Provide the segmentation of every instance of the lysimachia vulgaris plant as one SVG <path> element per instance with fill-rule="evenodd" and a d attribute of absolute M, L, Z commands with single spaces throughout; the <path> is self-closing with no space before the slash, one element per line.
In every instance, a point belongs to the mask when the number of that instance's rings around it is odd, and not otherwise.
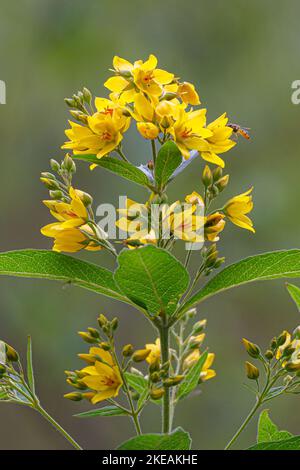
<path fill-rule="evenodd" d="M 104 84 L 109 93 L 107 97 L 94 97 L 87 87 L 65 100 L 71 115 L 63 148 L 66 152 L 61 162 L 51 159 L 51 172 L 42 172 L 41 180 L 49 191 L 49 198 L 43 201 L 54 220 L 41 229 L 42 234 L 53 239 L 53 250 L 20 250 L 0 254 L 0 274 L 51 279 L 70 283 L 130 305 L 148 320 L 153 327 L 153 339 L 141 341 L 138 345 L 119 343 L 118 334 L 121 325 L 116 317 L 98 311 L 98 324 L 78 334 L 89 347 L 78 355 L 82 363 L 80 369 L 66 370 L 67 384 L 73 388 L 65 393 L 66 399 L 89 402 L 89 409 L 77 415 L 81 418 L 119 416 L 132 420 L 136 436 L 120 445 L 119 449 L 191 449 L 190 435 L 180 427 L 173 429 L 177 403 L 190 398 L 200 389 L 205 393 L 205 382 L 215 377 L 215 356 L 205 344 L 206 320 L 197 317 L 197 304 L 223 290 L 253 281 L 300 276 L 300 251 L 295 249 L 261 254 L 239 261 L 215 274 L 225 261 L 216 247 L 228 222 L 250 232 L 255 233 L 249 214 L 253 208 L 251 184 L 221 204 L 218 197 L 229 187 L 229 175 L 224 172 L 225 154 L 237 144 L 239 135 L 250 141 L 249 132 L 237 124 L 230 123 L 226 112 L 209 121 L 194 85 L 158 67 L 156 56 L 150 55 L 146 61 L 138 60 L 133 63 L 119 57 L 114 57 L 110 76 Z M 247 352 L 262 363 L 266 377 L 264 389 L 257 385 L 255 411 L 267 400 L 280 393 L 296 390 L 298 363 L 294 359 L 298 346 L 298 333 L 291 338 L 286 332 L 274 340 L 265 354 L 255 345 L 244 339 Z M 93 171 L 99 171 L 100 182 L 106 170 L 145 189 L 143 200 L 136 202 L 130 198 L 130 189 L 124 202 L 109 219 L 97 221 L 92 195 L 78 187 L 74 180 L 78 161 L 86 162 Z M 42 407 L 35 393 L 30 341 L 29 340 L 25 375 L 19 356 L 12 348 L 2 341 L 0 373 L 1 400 L 24 404 L 38 411 L 60 431 L 76 449 L 81 448 Z M 199 175 L 196 187 L 191 187 L 185 197 L 169 201 L 168 188 L 190 164 L 194 164 L 195 173 Z M 138 138 L 146 141 L 144 154 L 136 167 L 126 149 L 126 134 L 132 126 L 136 127 Z M 161 426 L 157 426 L 157 434 L 143 434 L 142 412 L 146 406 L 161 406 Z M 115 260 L 115 272 L 99 266 L 102 251 L 107 251 Z M 94 251 L 95 265 L 65 253 L 76 253 L 82 250 Z M 251 362 L 246 362 L 247 377 L 259 385 L 259 369 Z M 281 378 L 280 392 L 274 392 L 275 383 Z M 192 257 L 197 265 L 195 273 L 191 266 Z M 240 433 L 241 428 L 227 447 L 232 444 Z"/>

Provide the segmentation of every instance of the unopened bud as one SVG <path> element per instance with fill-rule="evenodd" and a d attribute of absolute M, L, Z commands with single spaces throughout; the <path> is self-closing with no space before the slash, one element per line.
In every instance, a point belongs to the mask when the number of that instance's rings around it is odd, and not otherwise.
<path fill-rule="evenodd" d="M 64 159 L 62 165 L 62 166 L 66 171 L 71 172 L 75 172 L 76 169 L 75 164 L 73 160 L 70 156 L 71 155 L 67 154 Z"/>
<path fill-rule="evenodd" d="M 212 173 L 213 175 L 213 179 L 215 182 L 219 180 L 222 176 L 223 172 L 221 166 L 220 168 L 219 166 L 215 168 Z"/>
<path fill-rule="evenodd" d="M 259 372 L 258 368 L 254 366 L 254 365 L 247 361 L 245 363 L 246 374 L 247 376 L 250 380 L 257 380 L 259 376 Z"/>
<path fill-rule="evenodd" d="M 172 387 L 177 385 L 184 379 L 184 375 L 178 375 L 174 377 L 170 377 L 164 380 L 164 385 L 167 387 Z"/>
<path fill-rule="evenodd" d="M 86 332 L 78 332 L 79 335 L 85 342 L 93 344 L 97 343 L 97 340 L 90 334 Z"/>
<path fill-rule="evenodd" d="M 285 365 L 285 369 L 289 372 L 296 372 L 300 371 L 300 361 L 298 362 L 289 362 Z"/>
<path fill-rule="evenodd" d="M 76 101 L 73 99 L 69 98 L 65 98 L 64 100 L 65 102 L 68 106 L 74 108 L 72 107 L 76 107 Z"/>
<path fill-rule="evenodd" d="M 245 348 L 247 352 L 251 357 L 255 358 L 259 357 L 260 353 L 260 351 L 259 347 L 255 344 L 251 342 L 244 338 L 242 340 Z"/>
<path fill-rule="evenodd" d="M 133 353 L 134 349 L 132 345 L 133 344 L 128 344 L 124 346 L 122 351 L 122 355 L 125 357 L 130 357 Z"/>
<path fill-rule="evenodd" d="M 106 351 L 109 351 L 111 348 L 110 344 L 106 342 L 102 342 L 99 344 L 100 348 L 101 348 Z"/>
<path fill-rule="evenodd" d="M 41 177 L 40 180 L 49 190 L 54 190 L 59 189 L 59 183 L 55 180 L 43 177 Z"/>
<path fill-rule="evenodd" d="M 197 309 L 195 308 L 191 308 L 193 309 L 189 309 L 186 313 L 187 319 L 192 319 L 196 316 L 197 312 Z"/>
<path fill-rule="evenodd" d="M 62 191 L 60 190 L 50 190 L 49 193 L 50 197 L 55 200 L 61 200 L 63 197 L 64 196 Z"/>
<path fill-rule="evenodd" d="M 100 335 L 99 336 L 99 331 L 97 329 L 90 327 L 89 326 L 88 331 L 92 337 L 93 337 L 98 339 Z"/>
<path fill-rule="evenodd" d="M 154 164 L 153 160 L 149 160 L 147 163 L 147 165 L 148 169 L 153 170 L 154 168 Z"/>
<path fill-rule="evenodd" d="M 277 348 L 277 340 L 275 336 L 271 341 L 270 343 L 270 347 L 273 351 L 274 350 Z"/>
<path fill-rule="evenodd" d="M 218 180 L 215 184 L 219 191 L 222 192 L 227 186 L 229 182 L 229 175 L 226 175 L 224 176 Z"/>
<path fill-rule="evenodd" d="M 158 372 L 153 372 L 150 376 L 150 378 L 151 382 L 156 383 L 160 381 L 160 376 Z"/>
<path fill-rule="evenodd" d="M 288 336 L 288 332 L 285 330 L 278 336 L 277 341 L 277 346 L 282 346 L 286 341 Z"/>
<path fill-rule="evenodd" d="M 206 165 L 203 172 L 202 177 L 202 181 L 204 185 L 205 186 L 207 187 L 211 185 L 213 181 L 213 176 L 211 171 L 208 165 Z"/>
<path fill-rule="evenodd" d="M 271 350 L 267 350 L 264 355 L 265 355 L 266 359 L 271 360 L 273 359 L 274 355 L 274 354 Z"/>
<path fill-rule="evenodd" d="M 163 396 L 165 392 L 164 388 L 159 388 L 157 389 L 153 389 L 150 391 L 150 395 L 151 399 L 156 400 L 158 400 L 163 397 Z"/>
<path fill-rule="evenodd" d="M 17 352 L 14 348 L 7 344 L 5 345 L 6 349 L 6 357 L 8 361 L 13 362 L 17 362 L 19 360 L 19 356 Z"/>
<path fill-rule="evenodd" d="M 66 398 L 73 401 L 81 401 L 83 397 L 81 393 L 79 392 L 70 392 L 72 393 L 68 393 L 64 395 L 64 398 Z"/>
<path fill-rule="evenodd" d="M 151 352 L 150 349 L 140 349 L 142 350 L 138 350 L 133 353 L 132 358 L 134 362 L 141 362 L 145 360 Z"/>
<path fill-rule="evenodd" d="M 160 357 L 157 357 L 154 362 L 151 363 L 149 367 L 150 374 L 151 373 L 157 371 L 161 370 L 160 369 Z"/>
<path fill-rule="evenodd" d="M 88 103 L 89 104 L 91 104 L 92 98 L 92 94 L 89 89 L 88 90 L 85 86 L 83 89 L 83 95 L 84 101 Z"/>
<path fill-rule="evenodd" d="M 50 162 L 51 169 L 56 172 L 60 170 L 60 166 L 58 162 L 54 159 L 51 159 Z"/>
<path fill-rule="evenodd" d="M 206 327 L 207 322 L 206 318 L 195 323 L 192 330 L 192 334 L 198 334 L 202 332 Z"/>
<path fill-rule="evenodd" d="M 116 316 L 111 322 L 111 327 L 114 332 L 118 327 L 118 319 Z"/>
<path fill-rule="evenodd" d="M 103 326 L 107 325 L 108 321 L 108 320 L 103 314 L 100 314 L 99 318 L 98 316 L 98 323 L 101 328 L 103 328 Z"/>

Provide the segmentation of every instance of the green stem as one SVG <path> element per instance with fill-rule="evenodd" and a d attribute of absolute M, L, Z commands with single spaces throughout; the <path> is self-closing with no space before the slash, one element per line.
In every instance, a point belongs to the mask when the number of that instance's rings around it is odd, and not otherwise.
<path fill-rule="evenodd" d="M 152 151 L 153 157 L 153 161 L 155 167 L 156 159 L 156 149 L 155 140 L 153 140 L 155 139 L 151 140 Z"/>
<path fill-rule="evenodd" d="M 229 442 L 226 446 L 224 450 L 229 450 L 229 449 L 233 444 L 245 428 L 256 412 L 260 406 L 261 405 L 261 401 L 262 400 L 258 399 L 254 406 L 240 427 Z"/>
<path fill-rule="evenodd" d="M 118 153 L 125 162 L 129 163 L 129 161 L 123 152 L 121 148 L 118 148 L 117 151 Z"/>
<path fill-rule="evenodd" d="M 58 424 L 40 405 L 37 405 L 35 409 L 49 422 L 51 423 L 54 428 L 64 436 L 75 449 L 79 450 L 83 450 L 75 440 Z"/>
<path fill-rule="evenodd" d="M 170 391 L 169 387 L 165 387 L 165 393 L 163 397 L 163 401 L 162 424 L 162 432 L 168 434 L 170 431 Z M 162 362 L 163 364 L 169 361 L 169 325 L 163 325 L 160 329 L 161 352 L 162 358 Z"/>

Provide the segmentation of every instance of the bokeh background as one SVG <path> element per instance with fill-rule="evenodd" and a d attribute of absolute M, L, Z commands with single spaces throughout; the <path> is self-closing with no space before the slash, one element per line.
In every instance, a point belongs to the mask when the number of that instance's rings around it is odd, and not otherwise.
<path fill-rule="evenodd" d="M 50 221 L 48 212 L 40 202 L 47 195 L 39 180 L 39 173 L 48 169 L 49 157 L 62 158 L 60 147 L 69 114 L 62 100 L 85 85 L 100 97 L 105 91 L 102 84 L 108 76 L 113 55 L 117 54 L 131 60 L 147 57 L 151 51 L 158 56 L 161 66 L 196 84 L 211 120 L 226 110 L 233 121 L 251 128 L 252 142 L 240 140 L 238 146 L 226 155 L 227 169 L 232 176 L 226 198 L 254 186 L 256 236 L 228 224 L 218 247 L 229 263 L 254 253 L 299 246 L 299 137 L 300 107 L 291 103 L 291 82 L 300 78 L 299 57 L 299 1 L 259 0 L 243 2 L 237 0 L 159 1 L 143 2 L 137 1 L 25 0 L 21 3 L 1 0 L 0 31 L 0 78 L 7 84 L 7 105 L 0 105 L 0 157 L 1 251 L 24 248 L 50 248 L 49 240 L 40 235 L 39 228 Z M 45 406 L 85 448 L 110 449 L 133 434 L 132 426 L 125 418 L 78 420 L 71 415 L 88 408 L 87 404 L 67 402 L 62 397 L 67 389 L 63 370 L 78 367 L 77 353 L 86 348 L 75 332 L 94 325 L 99 312 L 120 316 L 120 343 L 131 342 L 140 346 L 153 340 L 153 332 L 144 319 L 128 307 L 86 291 L 46 281 L 0 278 L 0 337 L 24 352 L 27 333 L 33 336 L 35 368 L 39 394 Z M 201 394 L 178 407 L 177 422 L 193 434 L 195 449 L 221 449 L 229 439 L 252 404 L 253 396 L 243 387 L 245 354 L 240 339 L 244 336 L 266 345 L 270 338 L 285 328 L 294 328 L 299 322 L 299 316 L 285 289 L 283 280 L 269 283 L 255 284 L 227 292 L 202 304 L 198 316 L 208 318 L 207 344 L 216 354 L 217 378 L 206 383 Z M 37 415 L 27 409 L 8 404 L 0 404 L 0 449 L 68 449 L 68 444 Z M 144 190 L 101 170 L 91 173 L 86 165 L 79 164 L 75 185 L 92 193 L 96 203 L 116 201 L 120 193 L 142 201 L 145 197 Z M 282 427 L 299 434 L 299 398 L 287 397 L 270 404 L 272 418 Z M 200 188 L 200 160 L 192 164 L 170 189 L 174 198 Z M 132 133 L 126 140 L 126 152 L 135 163 L 147 162 L 150 150 Z M 157 431 L 158 412 L 155 406 L 144 413 L 144 430 Z M 254 422 L 240 439 L 238 447 L 242 448 L 255 442 L 255 426 Z M 110 267 L 109 257 L 96 255 L 96 262 Z"/>

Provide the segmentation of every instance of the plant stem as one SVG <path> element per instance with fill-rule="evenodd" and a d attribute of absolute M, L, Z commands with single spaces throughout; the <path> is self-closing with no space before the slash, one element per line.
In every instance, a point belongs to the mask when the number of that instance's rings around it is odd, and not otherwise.
<path fill-rule="evenodd" d="M 83 450 L 75 440 L 58 424 L 40 405 L 37 405 L 35 409 L 49 422 L 51 423 L 54 428 L 64 436 L 75 449 L 79 450 Z"/>
<path fill-rule="evenodd" d="M 258 398 L 255 404 L 246 418 L 240 427 L 226 446 L 224 450 L 229 450 L 229 449 L 233 444 L 245 428 L 256 412 L 260 406 L 261 404 L 261 400 L 259 399 Z"/>
<path fill-rule="evenodd" d="M 156 149 L 155 140 L 153 140 L 155 139 L 151 140 L 152 151 L 153 157 L 153 161 L 155 167 L 156 159 Z"/>
<path fill-rule="evenodd" d="M 162 432 L 168 434 L 170 431 L 170 391 L 169 387 L 165 387 L 165 393 L 163 397 L 163 401 L 162 424 Z M 163 364 L 169 361 L 169 325 L 163 325 L 160 329 L 161 352 L 162 356 L 162 362 Z"/>
<path fill-rule="evenodd" d="M 117 151 L 120 156 L 125 162 L 129 163 L 129 161 L 123 152 L 121 148 L 118 148 Z"/>

